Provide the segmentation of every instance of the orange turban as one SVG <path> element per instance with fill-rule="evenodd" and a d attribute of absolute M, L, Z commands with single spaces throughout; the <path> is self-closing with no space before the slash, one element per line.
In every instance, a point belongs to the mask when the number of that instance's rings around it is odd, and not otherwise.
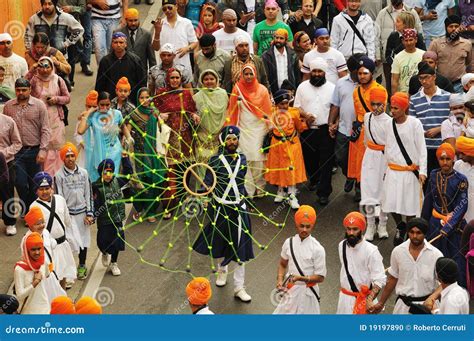
<path fill-rule="evenodd" d="M 288 32 L 287 30 L 283 28 L 281 28 L 277 29 L 274 33 L 274 35 L 281 35 L 285 37 L 287 40 L 288 38 Z"/>
<path fill-rule="evenodd" d="M 196 277 L 188 283 L 186 288 L 186 292 L 189 302 L 193 305 L 199 306 L 206 305 L 212 296 L 212 292 L 210 282 L 206 278 L 202 277 Z"/>
<path fill-rule="evenodd" d="M 128 9 L 125 13 L 125 19 L 138 19 L 139 17 L 139 13 L 137 9 L 135 8 L 128 8 Z"/>
<path fill-rule="evenodd" d="M 457 151 L 462 153 L 468 156 L 474 156 L 474 139 L 463 136 L 461 136 L 457 138 L 456 143 L 456 147 Z"/>
<path fill-rule="evenodd" d="M 399 107 L 406 112 L 408 110 L 409 106 L 409 98 L 407 93 L 400 92 L 396 92 L 391 98 L 391 104 L 395 106 Z"/>
<path fill-rule="evenodd" d="M 60 149 L 59 153 L 61 160 L 64 161 L 67 155 L 67 154 L 72 153 L 77 157 L 78 153 L 78 151 L 75 145 L 70 142 L 68 142 Z"/>
<path fill-rule="evenodd" d="M 36 232 L 31 232 L 23 238 L 22 243 L 22 262 L 18 262 L 15 264 L 28 271 L 38 271 L 44 263 L 44 247 L 43 240 L 40 234 Z M 35 247 L 41 247 L 40 256 L 38 260 L 33 260 L 30 256 L 29 251 Z"/>
<path fill-rule="evenodd" d="M 449 143 L 442 143 L 438 148 L 436 152 L 436 156 L 438 159 L 443 155 L 445 154 L 453 160 L 454 160 L 455 156 L 455 150 L 453 146 Z"/>
<path fill-rule="evenodd" d="M 84 296 L 76 302 L 75 306 L 76 312 L 76 314 L 102 314 L 102 308 L 100 304 L 93 298 L 88 296 Z"/>
<path fill-rule="evenodd" d="M 116 85 L 116 89 L 123 88 L 130 90 L 131 88 L 131 86 L 127 78 L 125 77 L 121 77 L 118 81 Z"/>
<path fill-rule="evenodd" d="M 297 211 L 295 214 L 295 221 L 296 225 L 299 225 L 303 223 L 308 223 L 312 225 L 316 224 L 316 212 L 313 207 L 312 207 L 308 205 L 302 205 Z"/>
<path fill-rule="evenodd" d="M 370 100 L 371 102 L 386 103 L 388 98 L 388 94 L 385 88 L 377 87 L 375 88 L 373 88 L 370 92 Z"/>
<path fill-rule="evenodd" d="M 27 237 L 25 243 L 26 249 L 29 250 L 34 247 L 38 247 L 39 246 L 43 247 L 43 240 L 40 234 L 36 232 L 31 232 Z"/>
<path fill-rule="evenodd" d="M 33 206 L 33 208 L 32 206 L 26 215 L 25 215 L 24 219 L 30 229 L 32 228 L 32 226 L 36 224 L 39 220 L 44 219 L 44 217 L 41 208 L 40 208 L 37 206 Z"/>
<path fill-rule="evenodd" d="M 72 299 L 66 296 L 58 296 L 52 300 L 50 314 L 61 314 L 63 315 L 68 314 L 75 314 L 75 307 L 73 302 Z"/>
<path fill-rule="evenodd" d="M 355 211 L 353 211 L 346 215 L 346 216 L 343 221 L 344 228 L 345 227 L 358 227 L 361 231 L 365 231 L 366 227 L 366 220 L 364 216 L 364 215 L 359 212 Z"/>
<path fill-rule="evenodd" d="M 90 90 L 86 98 L 86 105 L 91 107 L 95 107 L 99 104 L 97 103 L 98 97 L 98 92 L 94 90 Z"/>

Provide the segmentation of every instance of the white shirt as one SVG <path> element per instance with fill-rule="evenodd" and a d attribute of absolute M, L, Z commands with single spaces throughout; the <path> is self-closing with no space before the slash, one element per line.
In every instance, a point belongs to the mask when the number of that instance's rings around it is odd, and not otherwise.
<path fill-rule="evenodd" d="M 443 255 L 440 251 L 425 240 L 424 247 L 415 261 L 409 251 L 410 240 L 408 240 L 393 249 L 390 262 L 390 267 L 388 271 L 390 275 L 398 279 L 395 290 L 397 295 L 416 297 L 420 297 L 431 294 L 438 286 L 438 283 L 435 269 L 435 265 L 438 258 L 443 257 Z"/>
<path fill-rule="evenodd" d="M 330 102 L 335 88 L 334 84 L 328 81 L 321 87 L 315 87 L 307 80 L 299 85 L 296 92 L 294 104 L 294 107 L 299 107 L 316 118 L 315 122 L 311 126 L 310 128 L 314 129 L 318 126 L 328 124 L 328 120 L 330 107 Z"/>
<path fill-rule="evenodd" d="M 381 288 L 385 286 L 386 278 L 382 255 L 380 253 L 377 246 L 376 246 L 364 239 L 354 247 L 347 246 L 346 251 L 348 266 L 348 270 L 353 279 L 355 284 L 358 288 L 360 290 L 362 284 L 370 287 L 371 283 Z M 341 263 L 340 278 L 340 283 L 341 287 L 351 291 L 351 287 L 348 280 L 343 260 L 343 245 L 344 241 L 341 241 L 338 246 L 339 254 L 339 258 Z"/>
<path fill-rule="evenodd" d="M 252 37 L 253 35 L 253 31 L 256 25 L 256 22 L 254 18 L 252 19 L 250 19 L 247 23 L 247 30 L 248 34 Z M 245 0 L 245 4 L 248 12 L 254 12 L 255 10 L 256 4 L 256 0 Z"/>
<path fill-rule="evenodd" d="M 254 53 L 253 48 L 253 44 L 251 36 L 245 31 L 239 28 L 237 28 L 236 32 L 232 33 L 226 33 L 223 27 L 212 34 L 216 37 L 216 46 L 232 54 L 234 52 L 235 48 L 234 44 L 234 40 L 237 36 L 244 35 L 249 43 L 249 50 L 252 55 Z"/>
<path fill-rule="evenodd" d="M 287 238 L 282 246 L 281 257 L 286 260 L 289 260 L 288 265 L 288 274 L 301 275 L 294 263 L 290 248 L 290 239 L 293 239 L 293 249 L 299 265 L 305 276 L 317 275 L 325 277 L 327 272 L 326 265 L 325 249 L 323 247 L 314 237 L 309 236 L 302 241 L 298 234 L 293 237 Z M 295 282 L 299 284 L 304 282 Z"/>
<path fill-rule="evenodd" d="M 20 304 L 21 314 L 49 314 L 50 310 L 50 303 L 45 288 L 41 283 L 34 288 L 32 284 L 34 275 L 34 272 L 25 270 L 19 266 L 16 266 L 14 272 L 14 279 L 16 296 Z M 44 263 L 40 268 L 39 272 L 42 274 L 42 281 L 44 281 L 49 274 L 49 273 Z"/>
<path fill-rule="evenodd" d="M 277 76 L 278 88 L 280 88 L 284 80 L 288 79 L 288 64 L 286 48 L 283 49 L 283 53 L 280 53 L 276 47 L 272 47 L 274 48 L 274 52 L 277 65 Z"/>
<path fill-rule="evenodd" d="M 161 46 L 167 43 L 171 43 L 177 51 L 180 48 L 188 46 L 190 44 L 198 41 L 192 23 L 189 19 L 177 15 L 177 20 L 174 27 L 171 27 L 166 17 L 162 21 L 162 29 L 160 35 L 160 42 Z M 177 64 L 183 64 L 187 69 L 191 70 L 191 65 L 189 52 L 182 57 L 180 59 L 177 55 L 174 61 Z"/>
<path fill-rule="evenodd" d="M 26 60 L 18 55 L 13 53 L 10 57 L 6 58 L 0 55 L 0 64 L 5 70 L 5 76 L 3 84 L 11 88 L 11 89 L 15 89 L 15 83 L 16 79 L 21 78 L 19 77 L 25 76 L 28 71 L 28 66 Z"/>
<path fill-rule="evenodd" d="M 455 115 L 452 115 L 442 122 L 441 127 L 441 135 L 442 141 L 444 141 L 449 138 L 453 138 L 457 139 L 461 134 L 463 130 L 463 126 L 458 121 Z"/>
<path fill-rule="evenodd" d="M 319 57 L 325 60 L 328 64 L 328 69 L 326 73 L 326 79 L 334 84 L 335 84 L 339 78 L 338 72 L 347 70 L 346 61 L 343 54 L 334 48 L 330 47 L 328 51 L 323 53 L 318 52 L 316 48 L 312 50 L 304 55 L 303 64 L 301 71 L 303 73 L 310 73 L 310 62 L 316 58 Z"/>
<path fill-rule="evenodd" d="M 456 281 L 455 283 L 451 284 L 445 288 L 441 292 L 441 300 L 438 314 L 469 314 L 469 296 L 467 292 L 464 288 L 460 287 Z"/>
<path fill-rule="evenodd" d="M 467 177 L 468 181 L 468 198 L 474 198 L 474 166 L 462 160 L 459 160 L 455 162 L 453 169 Z M 474 200 L 468 200 L 468 209 L 464 217 L 466 220 L 468 222 L 474 219 Z"/>

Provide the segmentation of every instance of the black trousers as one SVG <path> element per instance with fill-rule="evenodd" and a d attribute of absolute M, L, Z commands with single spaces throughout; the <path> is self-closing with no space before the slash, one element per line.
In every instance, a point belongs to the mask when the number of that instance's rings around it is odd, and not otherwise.
<path fill-rule="evenodd" d="M 347 177 L 348 164 L 349 148 L 349 144 L 350 142 L 349 137 L 343 134 L 338 131 L 336 136 L 335 145 L 335 155 L 336 163 L 342 170 L 343 175 Z"/>
<path fill-rule="evenodd" d="M 8 170 L 9 174 L 9 181 L 5 184 L 0 184 L 0 199 L 3 204 L 2 215 L 2 219 L 5 225 L 9 226 L 16 224 L 15 211 L 14 213 L 15 205 L 11 201 L 14 197 L 14 184 L 15 178 L 14 161 L 10 161 L 7 165 Z"/>
<path fill-rule="evenodd" d="M 317 129 L 309 129 L 301 134 L 301 139 L 305 166 L 308 178 L 312 184 L 319 182 L 317 189 L 317 195 L 320 197 L 328 197 L 332 191 L 331 179 L 332 181 L 332 167 L 334 163 L 334 148 L 335 140 L 331 138 L 329 134 L 328 125 L 322 125 Z"/>

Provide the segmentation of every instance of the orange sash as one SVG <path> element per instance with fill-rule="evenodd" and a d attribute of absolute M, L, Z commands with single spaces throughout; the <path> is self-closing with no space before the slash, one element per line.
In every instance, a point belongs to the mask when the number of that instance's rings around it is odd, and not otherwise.
<path fill-rule="evenodd" d="M 370 149 L 378 151 L 384 151 L 385 147 L 384 145 L 380 145 L 373 143 L 375 142 L 369 141 L 367 143 L 367 147 Z"/>
<path fill-rule="evenodd" d="M 404 166 L 396 164 L 390 163 L 388 163 L 388 167 L 393 170 L 398 171 L 410 171 L 419 170 L 419 166 L 414 164 L 410 165 L 411 166 L 404 165 Z"/>
<path fill-rule="evenodd" d="M 355 302 L 353 310 L 353 314 L 367 314 L 366 307 L 366 300 L 367 296 L 371 293 L 371 290 L 366 285 L 362 285 L 360 291 L 358 292 L 353 292 L 344 288 L 341 288 L 340 291 L 346 295 L 356 297 L 356 302 Z"/>

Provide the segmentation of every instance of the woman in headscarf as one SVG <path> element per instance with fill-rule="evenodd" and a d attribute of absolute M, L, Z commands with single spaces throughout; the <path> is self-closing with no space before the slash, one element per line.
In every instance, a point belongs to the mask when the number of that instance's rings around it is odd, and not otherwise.
<path fill-rule="evenodd" d="M 43 241 L 41 237 L 37 232 L 33 232 L 24 237 L 21 244 L 22 260 L 15 264 L 14 275 L 14 285 L 15 295 L 20 303 L 20 309 L 18 310 L 20 314 L 49 314 L 50 310 L 50 303 L 45 288 L 41 283 L 49 275 L 49 271 L 45 265 L 45 259 Z"/>
<path fill-rule="evenodd" d="M 210 157 L 216 153 L 219 146 L 219 141 L 218 139 L 219 133 L 224 125 L 226 117 L 226 112 L 229 99 L 226 91 L 219 87 L 219 76 L 214 70 L 208 69 L 202 72 L 199 78 L 199 84 L 202 87 L 198 93 L 193 96 L 201 121 L 197 129 L 197 144 L 196 146 L 197 158 L 199 162 L 207 162 Z"/>
<path fill-rule="evenodd" d="M 196 35 L 198 39 L 204 34 L 211 34 L 220 29 L 221 27 L 217 19 L 217 14 L 216 9 L 214 3 L 204 3 L 200 13 L 200 17 L 198 25 L 196 29 Z"/>
<path fill-rule="evenodd" d="M 192 96 L 191 90 L 182 87 L 182 76 L 180 71 L 171 67 L 167 72 L 165 83 L 166 87 L 157 90 L 157 95 L 154 99 L 156 108 L 159 110 L 165 123 L 171 128 L 168 145 L 169 147 L 166 156 L 168 167 L 168 189 L 164 196 L 167 201 L 166 209 L 163 218 L 168 220 L 171 216 L 170 210 L 175 208 L 183 191 L 181 187 L 182 177 L 191 160 L 195 159 L 193 139 L 193 134 L 195 131 L 195 126 L 199 124 L 200 118 L 196 113 L 196 106 Z"/>
<path fill-rule="evenodd" d="M 51 58 L 54 64 L 57 73 L 63 77 L 67 76 L 71 71 L 71 65 L 67 61 L 63 53 L 56 49 L 50 46 L 50 42 L 49 38 L 47 34 L 43 32 L 39 32 L 34 35 L 31 46 L 30 50 L 25 52 L 25 59 L 28 65 L 30 72 L 38 66 L 39 59 L 44 56 Z"/>
<path fill-rule="evenodd" d="M 56 74 L 53 60 L 49 57 L 44 56 L 39 59 L 37 68 L 33 71 L 27 73 L 26 78 L 30 79 L 31 87 L 31 95 L 43 101 L 47 108 L 49 120 L 49 124 L 51 128 L 51 136 L 47 150 L 46 159 L 44 165 L 44 171 L 52 175 L 62 167 L 62 162 L 59 156 L 59 149 L 65 144 L 65 126 L 64 121 L 65 119 L 63 105 L 70 103 L 70 94 L 64 80 Z"/>
<path fill-rule="evenodd" d="M 162 195 L 163 188 L 160 184 L 164 181 L 166 173 L 165 155 L 161 155 L 157 150 L 157 144 L 162 141 L 159 141 L 161 128 L 163 123 L 163 118 L 159 116 L 159 113 L 151 103 L 150 92 L 148 88 L 140 88 L 137 93 L 137 107 L 131 114 L 127 124 L 130 134 L 134 140 L 135 170 L 139 180 L 143 186 L 139 193 L 135 196 L 138 199 L 144 199 L 145 201 L 138 201 L 134 202 L 135 211 L 133 218 L 137 221 L 142 214 L 147 217 L 148 221 L 152 223 L 157 221 L 155 217 L 159 203 L 154 199 Z"/>
<path fill-rule="evenodd" d="M 97 108 L 93 107 L 82 115 L 77 131 L 81 135 L 86 134 L 85 139 L 86 165 L 85 165 L 92 182 L 95 182 L 99 177 L 97 170 L 98 165 L 105 159 L 113 159 L 115 166 L 114 174 L 119 175 L 122 153 L 122 147 L 119 136 L 120 132 L 128 139 L 130 139 L 130 134 L 126 126 L 122 124 L 123 118 L 121 112 L 115 109 L 111 109 L 111 105 L 110 94 L 106 92 L 100 92 L 97 99 L 98 104 Z"/>
<path fill-rule="evenodd" d="M 262 150 L 262 146 L 264 139 L 270 128 L 270 124 L 269 120 L 272 112 L 272 106 L 269 93 L 267 88 L 258 82 L 256 68 L 250 64 L 246 64 L 242 69 L 240 77 L 238 81 L 234 86 L 229 103 L 227 120 L 229 125 L 235 125 L 239 127 L 241 131 L 239 146 L 241 150 L 247 159 L 248 170 L 246 176 L 246 188 L 250 198 L 263 196 L 264 192 L 265 181 L 263 177 L 263 171 L 265 167 L 266 154 Z"/>
<path fill-rule="evenodd" d="M 303 61 L 304 55 L 310 51 L 311 51 L 312 45 L 310 37 L 303 31 L 299 31 L 294 35 L 293 46 L 299 60 L 299 63 L 300 69 L 303 65 Z"/>

